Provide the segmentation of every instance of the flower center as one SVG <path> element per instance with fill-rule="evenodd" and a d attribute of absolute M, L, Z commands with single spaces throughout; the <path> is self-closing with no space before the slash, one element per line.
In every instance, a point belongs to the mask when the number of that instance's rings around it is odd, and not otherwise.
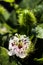
<path fill-rule="evenodd" d="M 19 43 L 18 48 L 21 49 L 22 47 L 21 43 L 20 45 Z"/>
<path fill-rule="evenodd" d="M 12 43 L 12 47 L 13 46 L 16 44 Z"/>

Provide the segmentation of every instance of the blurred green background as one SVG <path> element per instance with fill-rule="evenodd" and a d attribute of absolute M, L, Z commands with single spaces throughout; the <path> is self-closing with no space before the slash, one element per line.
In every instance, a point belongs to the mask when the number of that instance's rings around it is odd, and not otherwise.
<path fill-rule="evenodd" d="M 22 64 L 27 65 L 31 65 L 29 64 L 33 65 L 32 64 L 38 65 L 36 64 L 41 65 L 43 65 L 43 0 L 0 0 L 0 65 L 10 65 L 8 64 L 13 65 L 24 65 Z M 8 45 L 10 37 L 14 35 L 15 33 L 24 34 L 26 34 L 28 37 L 29 35 L 29 37 L 35 46 L 35 50 L 31 55 L 30 53 L 30 57 L 29 57 L 24 60 L 20 59 L 14 56 L 14 58 L 15 59 L 11 58 L 13 60 L 9 61 L 9 57 L 7 53 L 8 49 Z"/>

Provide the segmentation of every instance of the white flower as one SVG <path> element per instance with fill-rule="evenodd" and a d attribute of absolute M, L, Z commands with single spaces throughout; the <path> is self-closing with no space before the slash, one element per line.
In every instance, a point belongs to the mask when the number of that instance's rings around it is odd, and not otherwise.
<path fill-rule="evenodd" d="M 10 51 L 8 53 L 9 56 L 15 55 L 21 58 L 25 58 L 28 54 L 30 50 L 31 41 L 30 41 L 29 37 L 26 37 L 26 35 L 21 35 L 19 34 L 18 36 L 14 36 L 14 38 L 12 39 L 10 39 L 9 44 L 9 49 Z"/>

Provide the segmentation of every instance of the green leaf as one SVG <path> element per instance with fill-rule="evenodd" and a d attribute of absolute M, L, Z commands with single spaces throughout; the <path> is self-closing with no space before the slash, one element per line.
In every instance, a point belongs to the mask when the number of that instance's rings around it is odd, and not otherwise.
<path fill-rule="evenodd" d="M 8 21 L 5 22 L 14 29 L 18 29 L 19 24 L 18 24 L 17 20 L 17 16 L 15 11 L 14 9 L 11 13 L 10 17 Z"/>
<path fill-rule="evenodd" d="M 34 62 L 35 61 L 39 64 L 43 64 L 43 58 L 39 58 L 38 60 L 38 58 L 34 58 Z"/>
<path fill-rule="evenodd" d="M 14 29 L 5 23 L 1 24 L 0 25 L 0 34 L 12 33 L 17 32 L 17 29 Z"/>
<path fill-rule="evenodd" d="M 10 3 L 15 2 L 15 0 L 4 0 L 5 2 L 9 2 Z"/>
<path fill-rule="evenodd" d="M 35 37 L 42 38 L 43 40 L 43 24 L 39 24 L 38 26 L 37 24 L 36 30 L 37 36 Z"/>
<path fill-rule="evenodd" d="M 40 19 L 40 23 L 41 21 L 43 24 L 43 13 Z"/>
<path fill-rule="evenodd" d="M 37 23 L 42 23 L 43 21 L 43 5 L 42 4 L 37 6 L 35 6 L 37 7 L 33 9 L 34 12 L 37 19 Z"/>
<path fill-rule="evenodd" d="M 43 13 L 43 7 L 42 9 L 43 5 L 41 5 L 43 4 L 39 5 L 34 8 L 34 12 L 35 12 L 38 13 L 36 12 Z"/>
<path fill-rule="evenodd" d="M 5 65 L 10 65 L 8 64 L 13 65 L 18 65 L 16 61 L 15 62 L 15 58 L 12 62 L 9 62 L 8 50 L 6 48 L 2 47 L 0 47 L 1 48 L 0 52 L 1 50 L 0 56 L 0 60 L 1 58 L 0 63 L 0 64 Z"/>
<path fill-rule="evenodd" d="M 0 13 L 6 21 L 7 20 L 8 20 L 10 16 L 10 14 L 1 4 L 0 6 Z"/>
<path fill-rule="evenodd" d="M 17 23 L 16 12 L 13 10 L 11 13 L 9 20 L 10 20 L 9 23 L 10 21 L 13 25 L 17 25 Z"/>
<path fill-rule="evenodd" d="M 0 63 L 3 65 L 5 64 L 6 65 L 8 64 L 8 61 L 9 57 L 7 53 L 7 49 L 6 49 L 2 47 L 1 46 L 0 53 L 1 51 L 0 56 L 0 60 L 1 58 Z"/>
<path fill-rule="evenodd" d="M 42 3 L 40 1 L 42 0 L 22 0 L 21 4 L 20 2 L 20 7 L 23 8 L 28 8 L 33 9 L 40 3 L 38 2 Z"/>

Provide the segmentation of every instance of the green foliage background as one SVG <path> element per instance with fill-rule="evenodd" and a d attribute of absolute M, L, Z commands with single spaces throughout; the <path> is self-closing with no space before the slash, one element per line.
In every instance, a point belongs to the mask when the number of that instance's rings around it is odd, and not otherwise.
<path fill-rule="evenodd" d="M 23 63 L 26 65 L 30 64 L 31 63 L 31 65 L 32 65 L 32 63 L 38 65 L 36 64 L 40 65 L 43 65 L 43 41 L 39 42 L 39 43 L 36 42 L 40 40 L 37 39 L 43 40 L 43 0 L 0 0 L 0 65 L 10 65 L 8 64 L 13 65 L 23 65 Z M 40 43 L 41 47 L 40 45 L 40 48 L 35 48 L 35 50 L 39 49 L 40 52 L 38 52 L 39 56 L 40 57 L 37 56 L 33 56 L 38 53 L 36 52 L 38 51 L 33 52 L 28 59 L 27 59 L 27 57 L 25 61 L 24 60 L 20 59 L 18 61 L 18 58 L 16 58 L 11 62 L 9 62 L 9 57 L 6 51 L 7 51 L 6 47 L 7 48 L 6 44 L 8 44 L 9 38 L 15 34 L 16 33 L 25 34 L 30 37 L 30 38 L 34 45 L 36 45 L 36 46 Z M 41 51 L 42 52 L 41 57 L 40 55 Z M 25 63 L 26 60 L 28 60 L 27 63 Z M 4 27 L 5 31 L 3 29 Z M 28 62 L 29 60 L 29 64 Z"/>

